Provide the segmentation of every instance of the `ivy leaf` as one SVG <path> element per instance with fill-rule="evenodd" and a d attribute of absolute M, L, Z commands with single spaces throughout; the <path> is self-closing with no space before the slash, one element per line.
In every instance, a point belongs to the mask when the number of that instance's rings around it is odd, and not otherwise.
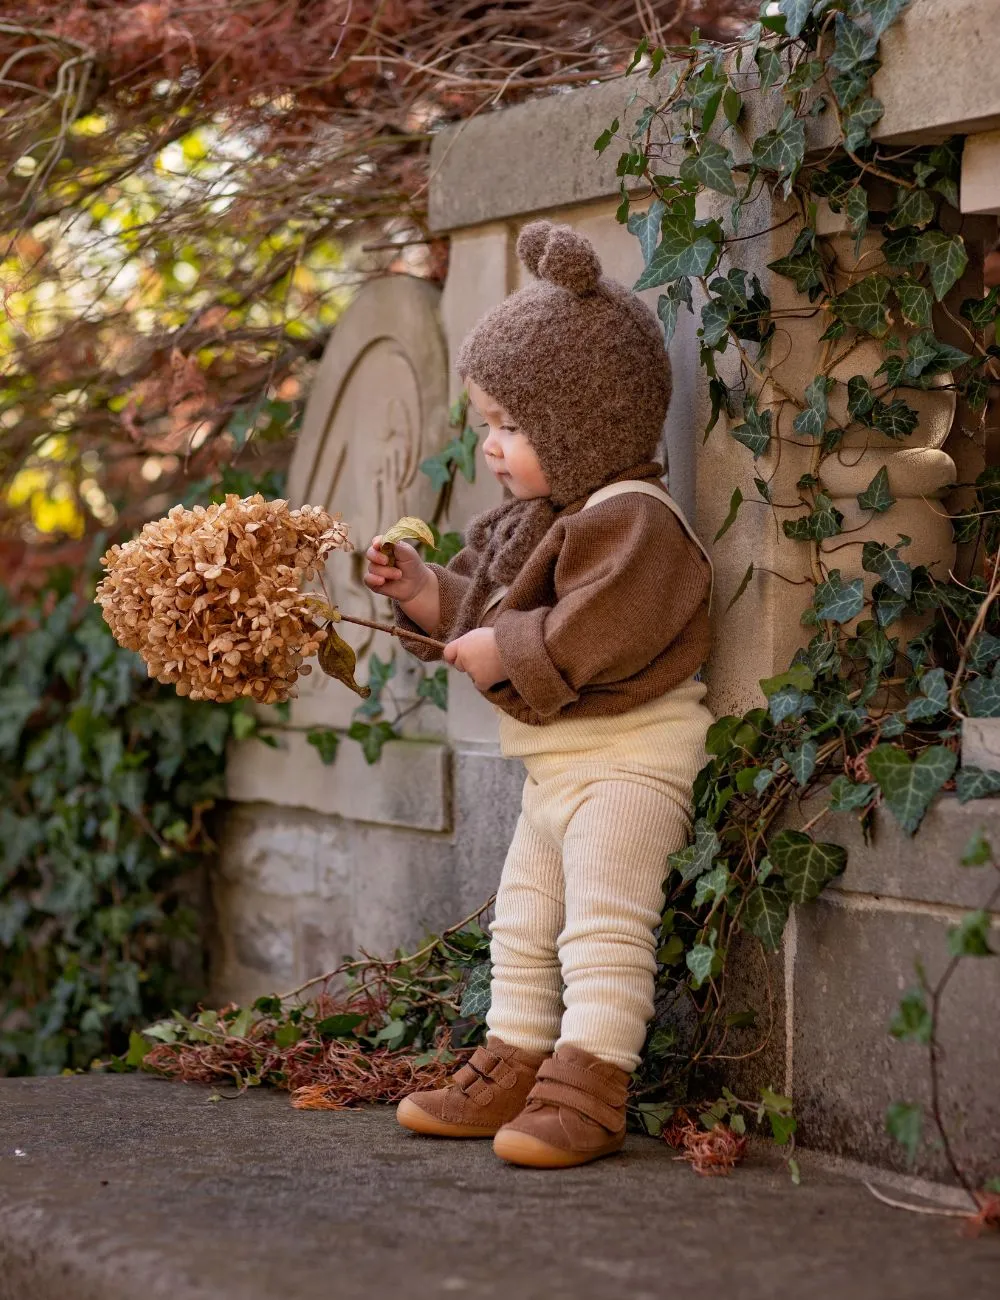
<path fill-rule="evenodd" d="M 700 877 L 696 883 L 693 902 L 695 906 L 701 906 L 719 897 L 724 897 L 727 891 L 730 877 L 725 864 L 720 864 Z"/>
<path fill-rule="evenodd" d="M 608 128 L 605 129 L 597 138 L 594 143 L 594 149 L 601 155 L 611 143 L 620 127 L 620 120 L 616 117 Z"/>
<path fill-rule="evenodd" d="M 983 909 L 964 914 L 958 926 L 948 928 L 948 947 L 951 956 L 992 956 L 993 952 L 988 943 L 991 921 L 990 914 Z"/>
<path fill-rule="evenodd" d="M 981 672 L 987 669 L 1000 658 L 1000 637 L 985 632 L 978 635 L 970 645 L 967 663 L 970 669 L 977 672 Z"/>
<path fill-rule="evenodd" d="M 373 764 L 378 761 L 385 743 L 398 737 L 392 725 L 386 721 L 371 724 L 358 721 L 353 721 L 348 731 L 348 737 L 360 743 L 367 763 Z"/>
<path fill-rule="evenodd" d="M 309 729 L 306 735 L 306 741 L 316 749 L 324 765 L 334 764 L 339 746 L 339 735 L 334 729 L 327 727 Z"/>
<path fill-rule="evenodd" d="M 740 919 L 744 928 L 761 940 L 766 949 L 773 952 L 779 949 L 783 932 L 787 922 L 790 900 L 784 887 L 780 882 L 773 885 L 755 887 L 747 896 L 745 905 Z"/>
<path fill-rule="evenodd" d="M 439 667 L 432 676 L 426 676 L 417 684 L 417 697 L 430 700 L 436 707 L 442 710 L 446 710 L 448 701 L 448 678 L 447 669 Z"/>
<path fill-rule="evenodd" d="M 855 244 L 855 250 L 856 254 L 860 253 L 861 242 L 868 228 L 869 218 L 868 196 L 862 185 L 856 185 L 848 193 L 844 202 L 844 209 L 850 228 L 856 237 Z"/>
<path fill-rule="evenodd" d="M 906 275 L 894 280 L 894 286 L 904 320 L 908 323 L 919 327 L 930 328 L 932 324 L 932 310 L 933 298 L 929 289 Z"/>
<path fill-rule="evenodd" d="M 794 750 L 784 747 L 782 751 L 782 755 L 799 786 L 807 785 L 815 769 L 818 752 L 818 747 L 815 740 L 810 739 Z"/>
<path fill-rule="evenodd" d="M 960 308 L 961 315 L 971 323 L 976 329 L 986 329 L 993 326 L 1000 312 L 1000 286 L 995 286 L 986 297 L 979 299 L 974 298 L 964 300 Z"/>
<path fill-rule="evenodd" d="M 483 1019 L 489 1010 L 491 1003 L 491 985 L 492 971 L 491 964 L 487 961 L 473 966 L 467 977 L 459 1009 L 459 1015 L 464 1018 Z"/>
<path fill-rule="evenodd" d="M 988 864 L 992 861 L 993 855 L 992 845 L 986 838 L 981 828 L 972 834 L 966 845 L 960 860 L 961 866 L 974 867 Z M 992 774 L 1000 777 L 1000 772 Z"/>
<path fill-rule="evenodd" d="M 770 839 L 769 855 L 782 878 L 792 903 L 804 903 L 816 898 L 828 882 L 842 873 L 846 865 L 847 852 L 842 846 L 832 843 L 816 842 L 807 832 L 783 829 Z"/>
<path fill-rule="evenodd" d="M 792 178 L 801 166 L 805 151 L 805 124 L 796 118 L 792 109 L 786 106 L 776 127 L 758 138 L 754 143 L 752 153 L 753 160 L 759 168 L 777 173 L 779 177 Z"/>
<path fill-rule="evenodd" d="M 686 304 L 692 311 L 692 297 L 690 280 L 686 277 L 681 277 L 668 286 L 666 293 L 659 296 L 657 303 L 657 313 L 663 325 L 665 345 L 669 345 L 675 331 L 681 304 Z"/>
<path fill-rule="evenodd" d="M 853 153 L 869 143 L 871 127 L 884 116 L 884 107 L 880 100 L 873 97 L 867 97 L 857 102 L 843 117 L 842 122 L 845 148 Z"/>
<path fill-rule="evenodd" d="M 786 720 L 799 717 L 813 705 L 813 698 L 792 686 L 785 686 L 774 693 L 769 700 L 769 713 L 773 722 L 777 725 Z"/>
<path fill-rule="evenodd" d="M 867 0 L 865 8 L 873 25 L 874 37 L 878 38 L 895 22 L 897 18 L 909 4 L 911 0 Z"/>
<path fill-rule="evenodd" d="M 829 808 L 834 812 L 849 812 L 865 807 L 871 800 L 877 787 L 871 783 L 852 782 L 846 775 L 840 774 L 831 782 L 829 791 L 830 795 Z"/>
<path fill-rule="evenodd" d="M 907 359 L 903 372 L 904 378 L 913 379 L 948 371 L 970 360 L 969 354 L 936 338 L 931 331 L 925 330 L 911 337 L 907 344 Z"/>
<path fill-rule="evenodd" d="M 818 250 L 811 246 L 804 252 L 797 254 L 793 253 L 768 264 L 769 269 L 780 275 L 793 281 L 798 292 L 805 293 L 823 288 L 823 266 Z"/>
<path fill-rule="evenodd" d="M 877 399 L 867 378 L 858 375 L 850 378 L 847 385 L 847 405 L 850 416 L 854 419 L 864 419 L 876 405 Z"/>
<path fill-rule="evenodd" d="M 645 270 L 633 287 L 637 291 L 667 283 L 683 276 L 700 276 L 706 272 L 716 253 L 716 242 L 703 232 L 704 228 L 696 226 L 692 220 L 682 214 L 671 214 L 663 219 L 661 241 Z"/>
<path fill-rule="evenodd" d="M 964 708 L 969 716 L 978 717 L 1000 717 L 1000 662 L 994 666 L 991 676 L 979 675 L 967 685 L 963 693 Z"/>
<path fill-rule="evenodd" d="M 630 214 L 627 223 L 627 228 L 638 240 L 642 251 L 644 264 L 648 266 L 660 234 L 660 227 L 665 211 L 665 204 L 657 197 L 646 211 Z"/>
<path fill-rule="evenodd" d="M 805 435 L 817 437 L 822 436 L 828 413 L 828 396 L 834 381 L 823 375 L 816 375 L 805 391 L 806 408 L 793 420 L 793 427 L 796 431 Z"/>
<path fill-rule="evenodd" d="M 961 804 L 1000 792 L 1000 772 L 992 770 L 982 769 L 972 766 L 962 766 L 956 773 L 956 790 L 958 799 Z"/>
<path fill-rule="evenodd" d="M 834 506 L 831 498 L 823 492 L 817 496 L 814 509 L 808 516 L 790 521 L 783 521 L 782 525 L 785 536 L 791 540 L 803 541 L 820 540 L 838 535 L 842 530 L 843 516 Z"/>
<path fill-rule="evenodd" d="M 686 965 L 692 976 L 692 987 L 697 990 L 709 977 L 718 955 L 716 951 L 716 935 L 714 931 L 710 931 L 710 943 L 698 943 L 686 953 Z"/>
<path fill-rule="evenodd" d="M 887 1108 L 885 1122 L 886 1132 L 898 1142 L 907 1152 L 908 1162 L 912 1165 L 915 1160 L 917 1151 L 921 1140 L 923 1121 L 923 1109 L 918 1103 L 894 1102 Z"/>
<path fill-rule="evenodd" d="M 780 0 L 778 11 L 786 17 L 786 33 L 789 37 L 796 38 L 800 35 L 813 9 L 814 0 Z"/>
<path fill-rule="evenodd" d="M 734 162 L 733 157 L 729 150 L 717 142 L 710 139 L 704 139 L 698 153 L 687 157 L 681 165 L 679 173 L 683 180 L 699 180 L 708 188 L 723 194 L 735 197 L 737 192 L 733 177 Z"/>
<path fill-rule="evenodd" d="M 893 548 L 881 543 L 869 541 L 864 544 L 862 552 L 862 567 L 882 579 L 891 590 L 908 600 L 912 594 L 913 569 L 911 565 L 901 559 L 899 555 L 899 544 Z"/>
<path fill-rule="evenodd" d="M 896 204 L 886 221 L 887 229 L 899 229 L 905 227 L 921 228 L 927 225 L 935 218 L 936 206 L 933 198 L 927 190 L 918 188 L 908 189 L 900 187 L 897 191 Z"/>
<path fill-rule="evenodd" d="M 740 488 L 735 488 L 730 501 L 729 511 L 722 525 L 712 541 L 718 542 L 725 534 L 736 520 L 740 506 L 744 503 L 744 498 Z"/>
<path fill-rule="evenodd" d="M 760 74 L 760 87 L 762 91 L 766 91 L 780 79 L 783 71 L 781 59 L 775 50 L 770 45 L 762 45 L 757 49 L 754 59 Z"/>
<path fill-rule="evenodd" d="M 932 287 L 938 301 L 942 300 L 966 269 L 968 257 L 962 237 L 957 234 L 949 235 L 939 230 L 928 230 L 917 238 L 917 259 L 927 264 Z"/>
<path fill-rule="evenodd" d="M 738 442 L 750 449 L 755 460 L 767 451 L 771 440 L 771 424 L 772 416 L 769 410 L 761 412 L 757 410 L 755 400 L 747 400 L 744 413 L 745 417 L 744 423 L 730 429 L 731 436 Z"/>
<path fill-rule="evenodd" d="M 948 691 L 943 668 L 935 668 L 925 673 L 920 680 L 921 695 L 909 700 L 906 709 L 906 717 L 909 722 L 933 719 L 948 708 Z"/>
<path fill-rule="evenodd" d="M 693 843 L 682 849 L 668 856 L 668 867 L 679 872 L 682 882 L 686 884 L 711 869 L 713 861 L 720 848 L 720 842 L 716 834 L 704 819 L 700 819 L 695 822 Z"/>
<path fill-rule="evenodd" d="M 779 691 L 787 687 L 793 687 L 801 691 L 808 691 L 814 686 L 814 675 L 808 666 L 802 663 L 796 663 L 786 671 L 772 677 L 760 680 L 759 684 L 763 694 L 769 699 Z"/>
<path fill-rule="evenodd" d="M 726 608 L 726 613 L 733 607 L 745 592 L 754 574 L 754 565 L 751 561 L 733 596 L 730 600 Z"/>
<path fill-rule="evenodd" d="M 919 422 L 919 413 L 901 399 L 897 398 L 890 403 L 878 402 L 874 408 L 870 422 L 872 427 L 894 440 L 901 440 L 913 432 Z"/>
<path fill-rule="evenodd" d="M 917 1042 L 926 1045 L 930 1042 L 932 1031 L 932 1018 L 926 1002 L 926 996 L 923 988 L 917 986 L 906 991 L 901 999 L 895 1015 L 890 1025 L 890 1034 L 901 1041 Z"/>
<path fill-rule="evenodd" d="M 732 316 L 732 310 L 718 299 L 710 299 L 702 308 L 701 316 L 702 324 L 701 334 L 704 344 L 708 347 L 715 347 L 721 340 L 727 336 Z"/>
<path fill-rule="evenodd" d="M 858 64 L 871 59 L 876 53 L 878 46 L 878 36 L 869 34 L 859 25 L 845 17 L 842 13 L 837 13 L 835 29 L 836 36 L 834 52 L 829 59 L 829 64 L 840 72 L 848 72 Z"/>
<path fill-rule="evenodd" d="M 924 751 L 913 761 L 900 749 L 888 744 L 880 744 L 868 755 L 867 762 L 869 771 L 879 788 L 887 805 L 903 829 L 910 834 L 915 832 L 933 798 L 953 774 L 957 761 L 955 753 L 943 745 L 932 746 Z"/>
<path fill-rule="evenodd" d="M 868 61 L 832 78 L 831 85 L 836 101 L 842 109 L 846 109 L 866 91 L 878 66 L 877 61 Z"/>
<path fill-rule="evenodd" d="M 864 579 L 858 578 L 845 583 L 842 578 L 839 570 L 833 570 L 823 582 L 817 585 L 813 605 L 817 620 L 842 623 L 848 622 L 862 612 L 864 606 Z"/>
<path fill-rule="evenodd" d="M 985 378 L 974 376 L 967 380 L 962 391 L 965 400 L 971 409 L 977 411 L 983 409 L 989 400 L 990 390 L 990 384 Z"/>
<path fill-rule="evenodd" d="M 831 306 L 837 317 L 846 324 L 865 331 L 875 337 L 883 337 L 889 330 L 889 314 L 888 309 L 891 281 L 884 275 L 872 274 L 850 287 L 841 294 L 832 299 Z"/>
<path fill-rule="evenodd" d="M 884 513 L 894 504 L 896 499 L 892 496 L 890 486 L 887 468 L 883 466 L 878 471 L 864 491 L 856 496 L 860 509 L 873 511 L 877 513 Z"/>

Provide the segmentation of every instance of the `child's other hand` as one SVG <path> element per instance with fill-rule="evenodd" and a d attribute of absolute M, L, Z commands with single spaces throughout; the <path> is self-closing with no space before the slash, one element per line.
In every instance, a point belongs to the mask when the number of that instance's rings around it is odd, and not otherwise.
<path fill-rule="evenodd" d="M 400 541 L 393 543 L 396 564 L 392 565 L 381 548 L 381 535 L 374 537 L 366 554 L 368 568 L 364 578 L 365 585 L 374 591 L 402 603 L 409 602 L 417 596 L 431 576 L 431 572 L 413 547 L 408 543 Z"/>
<path fill-rule="evenodd" d="M 483 691 L 508 677 L 497 649 L 495 630 L 491 628 L 475 628 L 445 646 L 443 656 L 446 661 L 470 676 L 477 688 Z"/>

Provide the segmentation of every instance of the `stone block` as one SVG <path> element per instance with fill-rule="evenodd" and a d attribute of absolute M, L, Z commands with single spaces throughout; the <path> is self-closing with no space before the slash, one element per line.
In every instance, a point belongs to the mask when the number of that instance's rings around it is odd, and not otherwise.
<path fill-rule="evenodd" d="M 455 865 L 456 892 L 460 914 L 465 915 L 495 892 L 520 810 L 524 773 L 523 765 L 517 760 L 503 758 L 498 751 L 462 749 L 456 752 L 454 760 L 456 816 Z"/>
<path fill-rule="evenodd" d="M 907 1171 L 904 1151 L 884 1131 L 885 1108 L 895 1100 L 926 1104 L 929 1096 L 927 1048 L 894 1040 L 887 1031 L 903 991 L 914 984 L 914 960 L 919 957 L 933 982 L 948 960 L 946 931 L 959 914 L 876 904 L 825 895 L 814 905 L 797 909 L 793 1000 L 792 1089 L 804 1144 L 880 1166 Z M 995 1176 L 1000 1145 L 1000 1093 L 996 1085 L 1000 1036 L 1000 961 L 970 958 L 962 961 L 942 1001 L 940 1021 L 942 1108 L 959 1160 L 977 1177 Z M 915 1171 L 935 1178 L 948 1176 L 942 1153 L 928 1142 L 922 1150 Z M 975 873 L 984 896 L 983 873 Z"/>
<path fill-rule="evenodd" d="M 1000 770 L 1000 718 L 967 718 L 962 719 L 961 760 L 962 766 L 972 766 L 987 770 Z"/>
<path fill-rule="evenodd" d="M 295 947 L 295 902 L 266 895 L 251 888 L 232 885 L 220 880 L 216 882 L 214 897 L 218 939 L 213 968 L 213 983 L 225 982 L 227 966 L 261 977 L 261 991 L 273 990 L 275 981 L 288 982 L 296 972 Z"/>
<path fill-rule="evenodd" d="M 963 213 L 976 214 L 1000 214 L 1000 130 L 982 132 L 968 137 L 965 142 L 962 159 L 960 205 Z"/>
<path fill-rule="evenodd" d="M 333 765 L 326 766 L 301 732 L 286 732 L 282 737 L 282 750 L 277 752 L 253 740 L 232 745 L 227 768 L 227 797 L 234 802 L 263 802 L 349 817 L 355 820 L 441 832 L 451 826 L 450 791 L 450 754 L 447 746 L 438 742 L 406 739 L 387 743 L 377 765 L 368 765 L 358 743 L 343 741 Z"/>

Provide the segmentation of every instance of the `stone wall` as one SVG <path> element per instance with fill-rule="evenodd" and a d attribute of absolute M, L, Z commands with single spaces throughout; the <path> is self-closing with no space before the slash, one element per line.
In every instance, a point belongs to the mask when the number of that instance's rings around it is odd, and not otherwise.
<path fill-rule="evenodd" d="M 446 716 L 422 709 L 405 739 L 387 746 L 380 766 L 369 769 L 349 743 L 328 769 L 296 731 L 278 755 L 255 744 L 237 747 L 230 768 L 230 796 L 237 804 L 226 825 L 217 893 L 216 992 L 233 998 L 294 985 L 360 947 L 390 949 L 471 912 L 494 889 L 518 807 L 522 770 L 499 756 L 494 715 L 464 677 L 455 675 Z M 637 243 L 614 219 L 618 186 L 613 148 L 599 158 L 589 146 L 624 104 L 624 85 L 610 83 L 474 119 L 437 139 L 430 200 L 432 224 L 452 237 L 450 271 L 443 293 L 399 278 L 366 287 L 339 325 L 314 388 L 292 471 L 291 495 L 341 510 L 353 523 L 358 544 L 403 513 L 427 513 L 430 491 L 416 465 L 448 437 L 444 411 L 459 386 L 447 363 L 470 324 L 520 283 L 514 247 L 520 225 L 542 214 L 568 222 L 591 237 L 609 274 L 630 284 L 641 270 Z M 881 1130 L 885 1104 L 894 1097 L 920 1098 L 923 1086 L 918 1050 L 890 1044 L 886 1025 L 919 951 L 931 971 L 944 950 L 944 928 L 977 901 L 971 876 L 953 865 L 970 830 L 985 819 L 1000 843 L 1000 807 L 995 802 L 964 809 L 944 798 L 915 842 L 879 818 L 873 847 L 854 843 L 849 871 L 821 902 L 794 914 L 783 953 L 764 970 L 744 972 L 747 995 L 772 1006 L 773 1026 L 767 1050 L 736 1069 L 741 1078 L 793 1091 L 809 1144 L 887 1165 L 900 1158 Z M 995 238 L 1000 195 L 989 189 L 990 166 L 1000 175 L 1000 101 L 992 71 L 1000 62 L 1000 33 L 992 0 L 916 0 L 889 40 L 876 90 L 887 106 L 879 131 L 886 139 L 938 140 L 958 129 L 987 132 L 969 150 L 967 242 Z M 708 668 L 711 704 L 719 712 L 742 710 L 758 699 L 757 679 L 784 668 L 800 637 L 801 594 L 761 573 L 732 612 L 725 609 L 750 560 L 762 569 L 801 564 L 801 556 L 761 512 L 756 526 L 746 513 L 716 548 L 715 647 Z M 884 462 L 896 497 L 891 542 L 904 515 L 920 561 L 948 566 L 955 560 L 949 530 L 933 498 L 983 465 L 983 449 L 953 430 L 954 398 L 926 393 L 919 430 L 906 449 L 870 447 L 838 486 L 838 507 L 850 518 L 854 498 Z M 676 386 L 664 437 L 672 490 L 707 540 L 715 535 L 737 483 L 752 495 L 750 458 L 719 428 L 703 446 L 709 403 L 697 361 L 696 317 L 683 312 L 670 350 Z M 948 1104 L 970 1132 L 1000 1134 L 994 1071 L 1000 1000 L 981 979 L 955 984 L 948 1019 Z M 763 197 L 744 228 L 771 232 L 753 251 L 765 289 L 780 306 L 797 306 L 789 285 L 766 270 L 792 239 L 777 200 Z M 787 354 L 778 379 L 799 393 L 814 373 L 821 325 L 806 314 L 786 321 Z M 294 725 L 347 725 L 353 700 L 341 688 L 314 677 L 293 711 Z M 359 585 L 360 564 L 333 559 L 334 598 L 350 609 L 386 616 L 386 606 Z M 449 522 L 454 528 L 498 498 L 495 484 L 484 477 L 458 485 Z M 955 42 L 989 71 L 978 81 L 955 76 Z M 419 672 L 398 650 L 400 693 L 412 695 Z M 746 138 L 766 128 L 773 102 L 753 105 Z M 849 281 L 855 256 L 844 238 L 840 271 Z M 790 454 L 781 474 L 792 484 L 802 471 Z M 975 258 L 957 296 L 977 289 Z M 839 217 L 825 213 L 826 233 L 837 235 Z M 943 18 L 948 37 L 928 39 Z M 372 643 L 354 638 L 362 660 Z M 879 249 L 865 246 L 868 271 Z"/>

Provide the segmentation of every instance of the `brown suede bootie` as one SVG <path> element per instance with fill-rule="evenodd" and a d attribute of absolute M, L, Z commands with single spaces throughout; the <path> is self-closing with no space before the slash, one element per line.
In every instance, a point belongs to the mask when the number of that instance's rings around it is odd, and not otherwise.
<path fill-rule="evenodd" d="M 542 1054 L 533 1054 L 511 1046 L 491 1035 L 443 1088 L 414 1093 L 401 1101 L 397 1109 L 397 1119 L 402 1126 L 417 1133 L 447 1137 L 493 1137 L 503 1125 L 516 1117 L 524 1106 L 540 1065 L 547 1058 Z"/>
<path fill-rule="evenodd" d="M 625 1071 L 578 1048 L 566 1045 L 541 1065 L 524 1110 L 498 1132 L 493 1142 L 496 1155 L 510 1163 L 537 1168 L 563 1168 L 583 1164 L 619 1151 L 624 1143 L 626 1122 L 625 1107 L 630 1076 Z"/>

